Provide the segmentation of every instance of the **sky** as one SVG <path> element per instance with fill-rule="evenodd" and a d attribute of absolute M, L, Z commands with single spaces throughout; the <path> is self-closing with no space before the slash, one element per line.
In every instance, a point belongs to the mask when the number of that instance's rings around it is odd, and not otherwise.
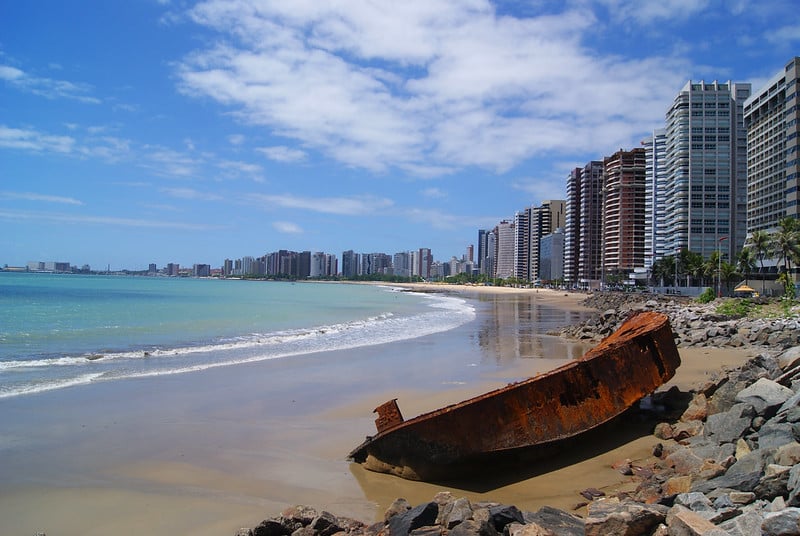
<path fill-rule="evenodd" d="M 0 265 L 22 266 L 31 261 L 59 261 L 101 269 L 145 269 L 150 263 L 221 266 L 224 259 L 258 256 L 277 250 L 384 253 L 430 248 L 436 261 L 462 256 L 479 231 L 547 199 L 563 199 L 569 170 L 639 144 L 653 129 L 662 127 L 666 111 L 687 80 L 750 82 L 756 91 L 800 51 L 800 12 L 796 0 L 586 0 L 546 1 L 420 0 L 389 1 L 256 0 L 0 1 Z"/>

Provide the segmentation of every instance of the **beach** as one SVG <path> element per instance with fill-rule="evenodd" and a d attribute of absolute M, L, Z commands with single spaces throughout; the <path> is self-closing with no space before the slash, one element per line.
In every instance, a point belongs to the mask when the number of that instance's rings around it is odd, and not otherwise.
<path fill-rule="evenodd" d="M 647 428 L 628 430 L 604 444 L 583 448 L 523 473 L 449 485 L 412 482 L 368 471 L 345 460 L 346 454 L 374 429 L 372 409 L 395 397 L 407 418 L 558 366 L 586 351 L 587 345 L 531 332 L 531 326 L 557 326 L 578 321 L 589 313 L 579 304 L 585 295 L 538 289 L 413 285 L 416 291 L 454 293 L 476 303 L 477 319 L 450 331 L 394 343 L 179 374 L 99 383 L 0 401 L 0 450 L 4 462 L 0 468 L 0 529 L 7 534 L 104 534 L 109 532 L 163 534 L 233 534 L 240 526 L 252 526 L 292 504 L 303 504 L 363 520 L 378 519 L 397 496 L 416 505 L 445 489 L 471 500 L 490 499 L 532 510 L 545 505 L 571 510 L 581 499 L 579 491 L 588 487 L 614 487 L 626 479 L 610 465 L 618 460 L 647 458 L 657 440 Z M 687 390 L 724 366 L 737 366 L 757 352 L 752 349 L 681 348 L 682 365 L 671 383 Z"/>

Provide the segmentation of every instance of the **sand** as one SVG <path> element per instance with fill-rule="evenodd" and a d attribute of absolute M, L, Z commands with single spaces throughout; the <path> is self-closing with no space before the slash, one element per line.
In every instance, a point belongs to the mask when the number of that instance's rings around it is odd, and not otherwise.
<path fill-rule="evenodd" d="M 376 520 L 397 496 L 416 504 L 430 500 L 436 492 L 446 490 L 472 500 L 491 499 L 532 511 L 546 504 L 569 510 L 582 500 L 579 491 L 591 486 L 611 490 L 626 485 L 626 478 L 610 467 L 621 459 L 645 460 L 656 442 L 648 427 L 633 426 L 594 440 L 550 462 L 488 479 L 450 484 L 420 483 L 368 472 L 344 459 L 347 452 L 374 431 L 372 408 L 395 396 L 407 418 L 560 365 L 585 349 L 580 345 L 529 333 L 530 322 L 559 324 L 577 317 L 583 295 L 553 291 L 464 286 L 445 290 L 473 299 L 479 312 L 476 321 L 452 331 L 394 344 L 237 366 L 173 376 L 103 383 L 0 401 L 0 534 L 33 534 L 38 531 L 63 535 L 124 533 L 220 535 L 234 533 L 240 526 L 253 526 L 289 505 L 301 503 L 367 521 Z M 681 349 L 682 365 L 672 383 L 686 390 L 726 366 L 734 367 L 756 353 L 752 350 Z"/>

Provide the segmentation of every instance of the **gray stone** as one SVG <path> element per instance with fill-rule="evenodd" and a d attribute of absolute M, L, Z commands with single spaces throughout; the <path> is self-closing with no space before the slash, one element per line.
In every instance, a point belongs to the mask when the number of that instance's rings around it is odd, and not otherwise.
<path fill-rule="evenodd" d="M 732 519 L 719 524 L 719 528 L 723 529 L 731 536 L 752 536 L 761 534 L 762 515 L 753 511 L 748 511 Z"/>
<path fill-rule="evenodd" d="M 413 507 L 405 498 L 399 498 L 394 500 L 392 504 L 388 507 L 384 514 L 384 520 L 387 521 L 392 517 L 396 515 L 405 513 Z"/>
<path fill-rule="evenodd" d="M 726 488 L 741 491 L 753 491 L 760 481 L 762 474 L 761 472 L 745 473 L 731 474 L 730 471 L 724 475 L 707 481 L 700 481 L 693 484 L 691 491 L 706 493 L 718 488 Z"/>
<path fill-rule="evenodd" d="M 787 370 L 792 367 L 800 364 L 800 346 L 796 346 L 785 351 L 780 355 L 778 357 L 778 364 L 782 370 Z"/>
<path fill-rule="evenodd" d="M 500 505 L 489 509 L 490 518 L 489 519 L 490 523 L 498 532 L 502 533 L 506 525 L 507 525 L 513 522 L 524 523 L 524 518 L 521 511 L 515 506 Z"/>
<path fill-rule="evenodd" d="M 583 519 L 553 507 L 545 506 L 534 513 L 526 512 L 523 515 L 526 523 L 534 523 L 547 529 L 560 536 L 584 536 L 584 521 Z"/>
<path fill-rule="evenodd" d="M 787 483 L 788 495 L 787 503 L 791 506 L 800 506 L 800 465 L 794 465 L 789 472 L 789 478 Z"/>
<path fill-rule="evenodd" d="M 732 443 L 744 435 L 744 434 L 750 427 L 754 412 L 753 407 L 749 404 L 740 403 L 732 406 L 730 410 L 724 412 L 711 415 L 707 419 L 704 431 L 705 437 L 720 443 Z"/>
<path fill-rule="evenodd" d="M 713 506 L 711 502 L 703 493 L 695 492 L 691 492 L 689 493 L 682 493 L 677 495 L 675 499 L 675 504 L 687 507 L 691 510 L 696 512 L 713 510 Z"/>
<path fill-rule="evenodd" d="M 738 460 L 728 469 L 727 473 L 732 474 L 749 473 L 756 472 L 763 473 L 766 467 L 769 463 L 773 463 L 774 459 L 773 456 L 775 449 L 757 449 L 746 454 Z"/>
<path fill-rule="evenodd" d="M 764 536 L 800 536 L 800 508 L 788 508 L 779 512 L 771 512 L 764 514 L 761 529 Z"/>
<path fill-rule="evenodd" d="M 794 429 L 792 424 L 769 421 L 758 431 L 758 443 L 760 449 L 770 448 L 774 449 L 791 443 L 795 441 Z"/>
<path fill-rule="evenodd" d="M 465 498 L 460 498 L 452 502 L 445 504 L 441 509 L 438 520 L 440 524 L 448 529 L 452 529 L 456 525 L 472 518 L 473 511 L 469 500 Z"/>
<path fill-rule="evenodd" d="M 788 495 L 788 483 L 790 476 L 789 467 L 780 472 L 774 472 L 763 477 L 753 491 L 760 499 L 771 500 L 779 496 L 784 496 Z"/>
<path fill-rule="evenodd" d="M 434 502 L 429 502 L 415 507 L 404 513 L 397 514 L 388 520 L 388 525 L 391 536 L 406 536 L 413 530 L 422 527 L 434 525 L 438 514 L 438 505 Z"/>
<path fill-rule="evenodd" d="M 488 523 L 475 520 L 468 520 L 458 525 L 457 525 L 449 532 L 449 536 L 498 536 L 497 531 Z"/>
<path fill-rule="evenodd" d="M 738 403 L 748 403 L 752 405 L 758 414 L 762 415 L 769 412 L 775 408 L 779 407 L 795 394 L 789 389 L 773 381 L 766 378 L 760 378 L 756 382 L 739 392 L 734 400 Z"/>
<path fill-rule="evenodd" d="M 342 530 L 342 528 L 338 523 L 337 517 L 327 511 L 323 511 L 315 518 L 311 522 L 309 526 L 318 534 L 321 536 L 330 536 Z"/>

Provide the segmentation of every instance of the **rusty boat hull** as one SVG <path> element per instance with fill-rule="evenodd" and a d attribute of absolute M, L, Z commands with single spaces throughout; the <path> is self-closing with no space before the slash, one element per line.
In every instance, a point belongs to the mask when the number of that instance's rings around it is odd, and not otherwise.
<path fill-rule="evenodd" d="M 395 399 L 376 408 L 378 434 L 369 437 L 349 454 L 349 460 L 363 464 L 369 470 L 393 474 L 412 480 L 430 480 L 445 477 L 473 463 L 484 463 L 493 456 L 523 449 L 529 452 L 552 452 L 555 447 L 616 418 L 674 376 L 680 360 L 667 315 L 653 312 L 642 312 L 625 321 L 619 329 L 581 357 L 556 369 L 461 402 L 404 421 Z"/>

